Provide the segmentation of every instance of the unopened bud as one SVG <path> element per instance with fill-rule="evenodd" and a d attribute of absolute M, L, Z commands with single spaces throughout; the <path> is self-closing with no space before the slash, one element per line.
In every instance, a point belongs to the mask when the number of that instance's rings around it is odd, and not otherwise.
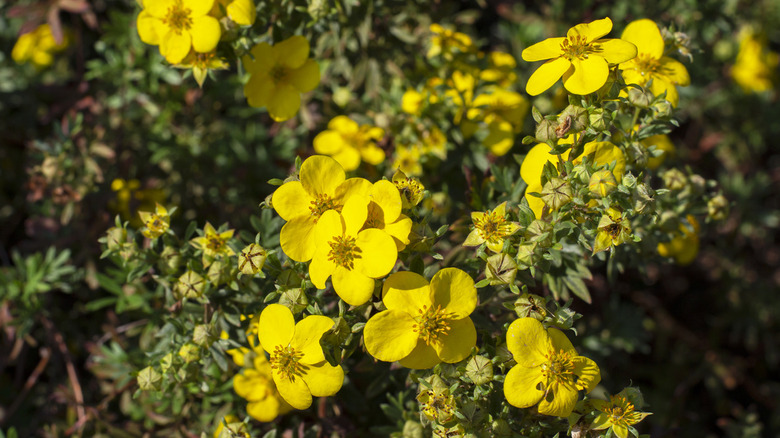
<path fill-rule="evenodd" d="M 525 293 L 516 300 L 514 304 L 516 314 L 520 317 L 531 317 L 541 321 L 546 317 L 548 313 L 545 307 L 545 300 L 543 297 L 533 294 Z"/>
<path fill-rule="evenodd" d="M 503 253 L 488 256 L 485 273 L 490 285 L 505 285 L 514 283 L 517 272 L 517 265 L 511 256 Z"/>
<path fill-rule="evenodd" d="M 278 303 L 287 306 L 295 314 L 302 312 L 308 305 L 308 299 L 302 288 L 292 288 L 284 291 L 281 295 Z"/>
<path fill-rule="evenodd" d="M 162 375 L 156 371 L 153 367 L 147 366 L 138 373 L 137 377 L 137 381 L 140 389 L 144 391 L 160 391 L 162 383 Z"/>
<path fill-rule="evenodd" d="M 635 201 L 634 208 L 635 212 L 639 214 L 643 214 L 651 212 L 655 205 L 655 201 L 653 197 L 654 193 L 653 189 L 643 183 L 638 185 L 635 194 Z"/>
<path fill-rule="evenodd" d="M 212 324 L 201 324 L 194 327 L 193 336 L 193 342 L 198 345 L 204 348 L 209 348 L 217 338 L 216 329 Z"/>
<path fill-rule="evenodd" d="M 569 203 L 572 199 L 572 189 L 570 184 L 565 180 L 561 178 L 551 178 L 544 186 L 541 195 L 542 195 L 541 200 L 552 210 L 557 210 Z"/>
<path fill-rule="evenodd" d="M 161 254 L 157 264 L 160 270 L 164 273 L 168 275 L 175 274 L 178 270 L 181 264 L 182 259 L 180 253 L 176 249 L 172 247 L 166 246 Z"/>
<path fill-rule="evenodd" d="M 119 250 L 127 241 L 127 230 L 122 227 L 112 227 L 107 231 L 106 236 L 106 240 L 107 248 L 111 250 Z"/>
<path fill-rule="evenodd" d="M 473 356 L 466 364 L 466 375 L 475 385 L 483 385 L 488 383 L 492 380 L 494 373 L 491 360 L 483 356 Z"/>
<path fill-rule="evenodd" d="M 160 367 L 162 372 L 164 373 L 168 371 L 172 366 L 174 361 L 174 358 L 173 353 L 167 353 L 160 361 Z"/>
<path fill-rule="evenodd" d="M 526 236 L 528 240 L 543 247 L 549 247 L 552 243 L 552 233 L 553 229 L 552 225 L 547 222 L 537 219 L 536 218 L 526 229 Z"/>
<path fill-rule="evenodd" d="M 202 296 L 204 292 L 207 283 L 203 277 L 191 270 L 187 270 L 178 280 L 174 288 L 174 295 L 177 299 L 188 298 L 197 298 Z"/>
<path fill-rule="evenodd" d="M 222 284 L 227 282 L 229 278 L 229 266 L 224 262 L 220 258 L 211 263 L 207 272 L 207 276 L 210 283 L 215 286 Z"/>
<path fill-rule="evenodd" d="M 588 127 L 589 119 L 588 113 L 586 109 L 582 107 L 573 105 L 568 105 L 558 117 L 558 125 L 556 129 L 556 134 L 558 138 L 563 138 L 570 134 L 583 131 Z"/>
<path fill-rule="evenodd" d="M 607 129 L 610 125 L 611 120 L 607 111 L 605 111 L 601 108 L 595 108 L 589 115 L 589 123 L 592 128 L 598 131 L 602 131 Z"/>
<path fill-rule="evenodd" d="M 666 171 L 662 176 L 663 181 L 665 186 L 669 189 L 675 191 L 683 190 L 686 186 L 688 182 L 688 179 L 684 173 L 677 168 L 673 168 Z"/>
<path fill-rule="evenodd" d="M 260 245 L 253 243 L 244 248 L 239 254 L 238 259 L 238 267 L 240 272 L 245 275 L 255 275 L 261 271 L 267 258 L 267 251 Z"/>
<path fill-rule="evenodd" d="M 556 131 L 558 124 L 556 121 L 550 120 L 545 118 L 541 120 L 541 122 L 537 124 L 535 133 L 535 137 L 539 142 L 556 141 L 558 138 Z"/>
<path fill-rule="evenodd" d="M 404 424 L 402 432 L 402 438 L 424 438 L 424 427 L 419 423 L 411 420 L 407 420 Z"/>
<path fill-rule="evenodd" d="M 729 210 L 729 205 L 728 201 L 724 196 L 719 194 L 708 201 L 707 208 L 709 217 L 714 220 L 718 221 L 723 220 L 728 216 Z"/>
<path fill-rule="evenodd" d="M 703 193 L 706 185 L 706 180 L 701 175 L 696 174 L 689 176 L 690 187 L 694 194 L 699 194 Z"/>
<path fill-rule="evenodd" d="M 518 246 L 518 250 L 516 258 L 519 265 L 518 266 L 524 269 L 526 269 L 534 265 L 534 261 L 535 249 L 538 245 L 534 243 L 525 243 Z"/>
<path fill-rule="evenodd" d="M 635 163 L 638 168 L 645 168 L 647 165 L 649 157 L 649 154 L 647 150 L 641 143 L 637 142 L 630 142 L 627 147 L 626 150 L 628 157 L 631 161 Z"/>
<path fill-rule="evenodd" d="M 652 104 L 651 108 L 653 115 L 657 118 L 663 118 L 671 116 L 673 108 L 670 102 L 666 100 L 660 100 Z"/>
<path fill-rule="evenodd" d="M 647 109 L 650 105 L 654 98 L 653 94 L 648 91 L 644 89 L 635 87 L 631 87 L 628 91 L 628 100 L 635 106 L 640 108 Z"/>
<path fill-rule="evenodd" d="M 593 196 L 602 198 L 607 196 L 615 190 L 617 186 L 617 181 L 613 174 L 610 170 L 604 169 L 593 173 L 589 181 L 589 191 Z"/>

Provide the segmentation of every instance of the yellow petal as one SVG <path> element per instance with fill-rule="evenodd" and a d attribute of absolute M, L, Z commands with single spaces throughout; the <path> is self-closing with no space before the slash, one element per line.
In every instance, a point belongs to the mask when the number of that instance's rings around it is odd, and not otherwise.
<path fill-rule="evenodd" d="M 364 147 L 360 151 L 363 161 L 373 165 L 378 165 L 383 162 L 386 158 L 385 152 L 380 148 L 373 144 L 369 144 Z"/>
<path fill-rule="evenodd" d="M 413 224 L 412 220 L 408 217 L 402 214 L 401 217 L 395 222 L 385 225 L 384 231 L 395 240 L 397 250 L 400 251 L 409 243 L 409 237 Z"/>
<path fill-rule="evenodd" d="M 592 155 L 594 164 L 600 166 L 611 165 L 614 161 L 615 165 L 613 173 L 618 182 L 622 181 L 622 177 L 625 171 L 625 156 L 620 148 L 610 142 L 589 142 L 584 145 L 583 155 L 574 160 L 575 164 L 582 161 L 581 157 L 584 156 Z"/>
<path fill-rule="evenodd" d="M 274 88 L 273 83 L 268 76 L 260 72 L 257 72 L 251 76 L 248 82 L 244 86 L 244 94 L 246 97 L 249 105 L 256 108 L 261 108 L 267 106 L 274 92 Z"/>
<path fill-rule="evenodd" d="M 397 254 L 395 242 L 392 237 L 382 230 L 374 229 L 367 229 L 360 232 L 357 237 L 356 244 L 362 251 L 362 257 L 355 260 L 355 269 L 372 278 L 380 278 L 386 275 L 391 271 L 397 260 Z"/>
<path fill-rule="evenodd" d="M 236 374 L 233 379 L 233 387 L 235 392 L 241 397 L 249 401 L 255 401 L 265 399 L 269 391 L 267 386 L 272 384 L 271 376 L 261 376 L 255 369 L 246 369 L 243 374 Z M 264 377 L 267 377 L 267 382 L 262 381 Z"/>
<path fill-rule="evenodd" d="M 192 36 L 192 46 L 195 51 L 201 53 L 207 53 L 212 51 L 216 48 L 221 36 L 221 29 L 218 21 L 214 18 L 210 16 L 202 16 L 194 19 L 190 33 Z"/>
<path fill-rule="evenodd" d="M 338 152 L 331 155 L 344 169 L 346 171 L 352 171 L 358 168 L 360 164 L 361 160 L 361 156 L 357 149 L 349 145 L 348 145 L 342 149 Z"/>
<path fill-rule="evenodd" d="M 315 223 L 313 216 L 298 216 L 293 218 L 284 225 L 280 233 L 280 244 L 284 253 L 293 260 L 301 262 L 309 261 L 313 257 L 315 249 L 314 240 Z"/>
<path fill-rule="evenodd" d="M 338 186 L 345 181 L 345 173 L 343 169 L 335 160 L 330 157 L 324 156 L 311 156 L 303 162 L 300 172 L 300 179 L 304 189 L 313 196 L 320 194 L 334 195 Z"/>
<path fill-rule="evenodd" d="M 639 19 L 628 24 L 621 35 L 621 39 L 633 43 L 636 47 L 638 53 L 649 55 L 653 59 L 660 59 L 664 51 L 664 40 L 656 23 L 648 19 Z"/>
<path fill-rule="evenodd" d="M 471 314 L 475 308 L 477 303 L 477 292 L 472 278 L 465 272 L 457 268 L 444 268 L 436 273 L 433 277 L 430 284 L 431 294 L 433 303 L 442 307 L 456 319 L 464 318 Z"/>
<path fill-rule="evenodd" d="M 303 377 L 312 396 L 321 397 L 331 396 L 337 393 L 342 387 L 344 379 L 344 372 L 341 366 L 331 366 L 327 361 L 315 366 L 311 366 Z"/>
<path fill-rule="evenodd" d="M 340 202 L 344 203 L 353 196 L 358 196 L 367 198 L 372 188 L 372 183 L 364 178 L 349 178 L 338 186 L 336 189 L 334 199 L 340 200 Z"/>
<path fill-rule="evenodd" d="M 309 315 L 295 325 L 295 332 L 290 344 L 295 350 L 304 353 L 299 362 L 306 364 L 316 364 L 326 360 L 319 342 L 322 335 L 333 327 L 334 322 L 331 318 L 320 315 Z"/>
<path fill-rule="evenodd" d="M 160 34 L 158 30 L 162 24 L 160 19 L 151 15 L 145 9 L 138 15 L 137 22 L 137 28 L 139 36 L 144 43 L 152 45 L 158 45 L 160 41 Z"/>
<path fill-rule="evenodd" d="M 493 155 L 502 156 L 509 152 L 514 144 L 515 135 L 514 134 L 514 127 L 508 122 L 501 120 L 495 120 L 488 125 L 488 135 L 484 138 L 482 142 L 490 151 Z"/>
<path fill-rule="evenodd" d="M 432 346 L 436 352 L 441 361 L 448 363 L 455 363 L 464 359 L 470 355 L 472 349 L 476 344 L 476 330 L 472 320 L 467 317 L 462 319 L 449 321 L 450 329 L 447 334 L 436 339 Z"/>
<path fill-rule="evenodd" d="M 329 259 L 329 253 L 330 249 L 326 242 L 326 246 L 318 245 L 311 260 L 308 271 L 310 279 L 316 288 L 321 290 L 326 288 L 326 281 L 336 270 L 336 265 L 333 261 Z"/>
<path fill-rule="evenodd" d="M 536 387 L 545 380 L 539 368 L 530 368 L 519 365 L 515 365 L 507 374 L 504 383 L 504 394 L 507 402 L 513 406 L 520 408 L 527 408 L 536 404 L 542 399 L 544 393 Z"/>
<path fill-rule="evenodd" d="M 287 67 L 293 69 L 298 69 L 305 63 L 309 55 L 309 42 L 302 36 L 296 35 L 274 45 L 273 50 L 279 61 Z"/>
<path fill-rule="evenodd" d="M 341 133 L 334 130 L 326 130 L 316 135 L 313 141 L 313 146 L 316 153 L 328 155 L 333 155 L 341 151 L 346 148 L 354 149 L 345 142 Z M 343 168 L 343 163 L 340 163 Z"/>
<path fill-rule="evenodd" d="M 480 230 L 476 229 L 472 230 L 464 241 L 462 245 L 469 247 L 478 246 L 485 242 L 484 238 L 483 238 Z"/>
<path fill-rule="evenodd" d="M 280 374 L 277 370 L 273 370 L 273 378 L 276 385 L 277 389 L 284 400 L 291 406 L 296 409 L 307 409 L 312 404 L 312 395 L 305 381 L 300 376 L 296 377 L 292 380 L 288 379 L 286 375 Z"/>
<path fill-rule="evenodd" d="M 179 34 L 169 30 L 162 38 L 160 44 L 160 52 L 170 64 L 177 64 L 181 62 L 189 52 L 191 47 L 191 35 L 185 31 Z"/>
<path fill-rule="evenodd" d="M 397 187 L 391 181 L 385 180 L 380 180 L 373 184 L 372 192 L 369 196 L 372 201 L 379 205 L 383 213 L 385 224 L 393 222 L 400 216 L 402 209 L 402 202 L 400 193 Z"/>
<path fill-rule="evenodd" d="M 577 357 L 577 353 L 570 341 L 564 333 L 558 329 L 554 328 L 549 328 L 547 332 L 548 335 L 552 344 L 552 348 L 556 351 L 562 350 Z"/>
<path fill-rule="evenodd" d="M 571 61 L 574 69 L 570 69 L 563 74 L 563 83 L 566 90 L 573 94 L 585 95 L 596 91 L 606 83 L 609 73 L 609 68 L 606 59 L 599 56 L 590 56 L 589 58 L 581 60 L 576 58 Z"/>
<path fill-rule="evenodd" d="M 531 62 L 556 58 L 562 55 L 561 45 L 566 38 L 560 37 L 549 38 L 524 49 L 521 55 L 524 61 Z"/>
<path fill-rule="evenodd" d="M 256 17 L 256 7 L 253 0 L 235 0 L 230 3 L 226 9 L 229 18 L 234 22 L 240 25 L 248 26 L 254 24 Z"/>
<path fill-rule="evenodd" d="M 289 308 L 279 304 L 271 304 L 264 309 L 260 316 L 258 324 L 258 334 L 260 342 L 267 353 L 272 354 L 277 346 L 287 347 L 292 339 L 295 331 L 295 323 L 292 313 Z"/>
<path fill-rule="evenodd" d="M 154 16 L 159 18 L 163 18 L 167 13 L 170 8 L 174 6 L 176 0 L 146 0 L 143 6 L 145 11 Z"/>
<path fill-rule="evenodd" d="M 596 363 L 592 360 L 586 357 L 580 356 L 572 357 L 572 362 L 575 366 L 574 373 L 578 378 L 576 385 L 578 389 L 581 389 L 588 393 L 592 391 L 600 381 L 600 371 Z"/>
<path fill-rule="evenodd" d="M 242 57 L 242 63 L 247 72 L 252 75 L 259 73 L 268 73 L 271 69 L 274 63 L 273 53 L 271 47 L 268 43 L 262 42 L 252 47 L 250 51 L 251 56 L 246 55 Z M 265 80 L 270 83 L 273 82 L 268 78 Z"/>
<path fill-rule="evenodd" d="M 278 122 L 288 120 L 296 115 L 300 107 L 301 100 L 299 91 L 291 85 L 283 83 L 279 83 L 274 89 L 266 105 L 269 114 L 272 119 Z"/>
<path fill-rule="evenodd" d="M 560 382 L 551 384 L 551 389 L 545 398 L 543 398 L 539 404 L 538 409 L 539 413 L 546 415 L 556 416 L 565 418 L 570 415 L 578 399 L 578 392 L 574 386 L 567 382 Z"/>
<path fill-rule="evenodd" d="M 655 77 L 650 84 L 650 92 L 657 96 L 666 93 L 665 99 L 670 102 L 673 107 L 676 107 L 679 102 L 679 95 L 675 86 L 671 83 L 665 80 L 665 78 Z"/>
<path fill-rule="evenodd" d="M 362 196 L 353 196 L 346 200 L 341 213 L 345 223 L 344 234 L 350 236 L 356 236 L 365 223 L 368 213 L 369 198 Z"/>
<path fill-rule="evenodd" d="M 320 83 L 320 74 L 319 65 L 314 59 L 307 59 L 300 67 L 294 70 L 290 71 L 288 79 L 293 86 L 301 93 L 305 93 L 314 89 Z"/>
<path fill-rule="evenodd" d="M 341 299 L 350 305 L 357 306 L 364 304 L 371 298 L 375 287 L 375 280 L 371 278 L 356 268 L 351 270 L 337 265 L 332 275 L 333 287 Z"/>
<path fill-rule="evenodd" d="M 386 279 L 383 286 L 382 301 L 388 309 L 402 311 L 413 315 L 417 315 L 418 311 L 425 306 L 432 306 L 430 288 L 427 280 L 420 275 L 409 271 L 401 271 L 393 274 Z"/>
<path fill-rule="evenodd" d="M 507 347 L 512 354 L 519 366 L 530 368 L 539 367 L 547 361 L 545 356 L 549 351 L 551 346 L 551 342 L 547 332 L 539 321 L 533 318 L 527 317 L 515 320 L 508 329 L 506 337 L 507 341 Z"/>
<path fill-rule="evenodd" d="M 559 57 L 546 62 L 539 67 L 530 77 L 526 85 L 526 91 L 529 95 L 534 96 L 538 95 L 550 88 L 556 82 L 568 71 L 572 70 L 572 64 L 567 58 Z"/>
<path fill-rule="evenodd" d="M 329 210 L 324 212 L 317 222 L 314 235 L 314 245 L 318 248 L 315 253 L 319 255 L 323 251 L 329 251 L 329 243 L 334 240 L 335 237 L 343 236 L 345 227 L 343 218 L 340 213 L 334 210 Z"/>
<path fill-rule="evenodd" d="M 418 340 L 416 347 L 409 355 L 398 361 L 403 366 L 412 369 L 429 369 L 441 362 L 441 360 L 438 356 L 435 349 L 429 346 L 421 340 Z"/>
<path fill-rule="evenodd" d="M 596 54 L 606 59 L 609 64 L 617 64 L 625 62 L 634 58 L 637 56 L 637 49 L 635 45 L 630 42 L 619 39 L 604 39 L 596 42 L 600 47 L 600 51 Z"/>
<path fill-rule="evenodd" d="M 258 401 L 248 403 L 247 408 L 247 414 L 256 420 L 262 422 L 269 422 L 274 420 L 279 415 L 280 407 L 280 400 L 275 396 L 270 396 Z"/>
<path fill-rule="evenodd" d="M 662 57 L 660 60 L 660 74 L 658 75 L 665 77 L 670 82 L 676 85 L 682 86 L 686 86 L 690 85 L 690 78 L 686 67 L 678 61 L 668 57 Z"/>
<path fill-rule="evenodd" d="M 272 205 L 274 209 L 281 218 L 288 221 L 297 216 L 307 216 L 311 214 L 309 208 L 314 199 L 304 190 L 300 181 L 292 181 L 285 183 L 274 191 L 272 199 Z"/>
<path fill-rule="evenodd" d="M 196 17 L 202 16 L 208 14 L 212 8 L 215 0 L 181 0 L 182 6 L 187 9 L 190 9 L 191 16 Z M 147 3 L 151 3 L 156 0 L 147 0 Z"/>
<path fill-rule="evenodd" d="M 364 326 L 364 342 L 368 353 L 376 359 L 388 362 L 392 362 L 402 359 L 410 354 L 417 345 L 418 334 L 414 332 L 415 322 L 411 315 L 406 312 L 397 310 L 387 310 L 372 316 Z"/>
<path fill-rule="evenodd" d="M 585 36 L 587 42 L 592 42 L 602 37 L 610 32 L 612 28 L 612 22 L 607 16 L 606 18 L 595 20 L 589 23 L 579 24 L 569 29 L 567 33 L 567 37 Z"/>

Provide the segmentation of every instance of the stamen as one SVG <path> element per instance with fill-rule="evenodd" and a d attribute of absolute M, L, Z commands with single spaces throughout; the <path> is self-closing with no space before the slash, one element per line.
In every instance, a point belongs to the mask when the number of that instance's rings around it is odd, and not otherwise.
<path fill-rule="evenodd" d="M 166 25 L 176 33 L 180 35 L 183 31 L 188 30 L 192 27 L 193 21 L 191 17 L 191 9 L 183 7 L 181 0 L 177 0 L 172 6 L 170 6 L 165 16 L 162 20 L 165 25 Z"/>
<path fill-rule="evenodd" d="M 356 238 L 349 236 L 334 236 L 333 240 L 329 242 L 331 249 L 328 255 L 328 260 L 332 261 L 336 264 L 350 270 L 354 269 L 354 259 L 361 259 L 361 249 L 356 246 Z"/>
<path fill-rule="evenodd" d="M 326 211 L 331 210 L 335 210 L 340 212 L 343 206 L 339 204 L 327 194 L 317 194 L 314 200 L 311 201 L 311 205 L 309 208 L 311 212 L 311 215 L 315 217 L 315 222 Z"/>
<path fill-rule="evenodd" d="M 299 363 L 303 356 L 303 351 L 297 351 L 290 346 L 284 347 L 277 345 L 269 360 L 272 369 L 276 370 L 280 374 L 294 383 L 296 376 L 300 377 L 304 375 L 308 369 L 306 365 Z"/>
<path fill-rule="evenodd" d="M 453 316 L 446 312 L 441 306 L 437 305 L 436 307 L 431 307 L 425 306 L 419 310 L 419 316 L 415 318 L 416 322 L 413 327 L 413 331 L 419 334 L 426 344 L 430 345 L 439 338 L 446 335 L 450 331 L 451 327 L 449 321 Z"/>

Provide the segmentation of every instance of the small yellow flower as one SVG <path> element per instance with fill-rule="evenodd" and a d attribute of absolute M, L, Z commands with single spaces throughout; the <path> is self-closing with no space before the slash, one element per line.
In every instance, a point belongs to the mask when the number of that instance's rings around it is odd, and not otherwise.
<path fill-rule="evenodd" d="M 480 79 L 484 81 L 497 83 L 500 87 L 507 87 L 517 82 L 517 75 L 515 71 L 516 67 L 516 60 L 511 54 L 495 51 L 488 54 L 489 67 L 480 72 Z"/>
<path fill-rule="evenodd" d="M 695 217 L 691 215 L 687 215 L 684 223 L 680 225 L 679 232 L 668 242 L 659 243 L 657 246 L 658 253 L 663 257 L 670 257 L 674 258 L 675 262 L 680 265 L 687 265 L 694 261 L 698 253 L 700 244 L 698 234 L 701 227 Z"/>
<path fill-rule="evenodd" d="M 253 359 L 251 367 L 244 367 L 241 372 L 233 377 L 233 387 L 236 394 L 248 401 L 247 412 L 251 417 L 261 422 L 269 422 L 291 410 L 291 406 L 281 396 L 274 382 L 272 368 L 262 349 L 258 347 L 255 351 L 259 353 Z"/>
<path fill-rule="evenodd" d="M 422 153 L 420 147 L 415 145 L 406 145 L 398 144 L 395 149 L 395 158 L 392 165 L 395 168 L 410 176 L 415 176 L 422 175 L 423 171 L 421 161 Z"/>
<path fill-rule="evenodd" d="M 287 222 L 282 228 L 280 235 L 280 242 L 283 252 L 293 260 L 301 262 L 309 261 L 315 253 L 315 228 L 320 217 L 328 210 L 341 211 L 346 201 L 353 195 L 367 196 L 373 185 L 363 178 L 354 178 L 346 179 L 344 169 L 333 158 L 325 156 L 312 156 L 304 161 L 300 170 L 300 180 L 287 182 L 275 191 L 272 198 L 272 205 L 276 212 Z"/>
<path fill-rule="evenodd" d="M 318 315 L 309 315 L 296 324 L 292 312 L 285 306 L 278 304 L 271 304 L 262 311 L 258 324 L 260 345 L 270 356 L 270 363 L 272 378 L 282 398 L 295 409 L 306 409 L 312 404 L 312 396 L 327 397 L 337 393 L 343 385 L 344 373 L 341 366 L 331 366 L 326 360 L 319 341 L 323 334 L 332 328 L 335 323 L 330 318 Z"/>
<path fill-rule="evenodd" d="M 42 24 L 32 31 L 21 35 L 13 47 L 11 55 L 14 61 L 19 64 L 30 62 L 38 69 L 42 69 L 51 65 L 54 59 L 53 54 L 63 50 L 68 46 L 69 42 L 67 35 L 63 35 L 63 40 L 58 43 L 55 39 L 50 26 L 47 24 Z"/>
<path fill-rule="evenodd" d="M 376 141 L 381 140 L 384 136 L 384 129 L 368 125 L 360 125 L 346 116 L 337 116 L 328 123 L 328 129 L 318 134 L 312 142 L 316 153 L 332 156 L 346 171 L 353 171 L 359 167 L 361 160 L 373 165 L 377 165 L 385 161 L 385 152 L 376 145 Z"/>
<path fill-rule="evenodd" d="M 402 207 L 405 210 L 409 209 L 419 204 L 423 199 L 425 188 L 419 180 L 420 179 L 407 177 L 406 174 L 399 169 L 395 173 L 392 178 L 392 182 L 396 185 L 401 195 Z"/>
<path fill-rule="evenodd" d="M 476 342 L 476 331 L 470 316 L 477 304 L 477 293 L 472 279 L 468 274 L 458 268 L 445 268 L 436 273 L 429 284 L 425 278 L 413 272 L 398 272 L 388 277 L 383 286 L 382 299 L 387 309 L 371 317 L 364 327 L 364 340 L 367 351 L 376 359 L 388 362 L 399 361 L 401 365 L 414 369 L 428 369 L 441 362 L 456 363 L 468 357 Z"/>
<path fill-rule="evenodd" d="M 418 116 L 421 115 L 423 105 L 426 97 L 425 95 L 429 94 L 426 90 L 425 94 L 419 92 L 413 89 L 407 89 L 402 96 L 401 108 L 405 113 Z"/>
<path fill-rule="evenodd" d="M 447 29 L 438 24 L 434 23 L 429 28 L 432 33 L 431 40 L 431 45 L 426 56 L 430 58 L 441 55 L 448 59 L 452 59 L 453 55 L 459 52 L 462 53 L 473 51 L 474 47 L 471 38 L 465 34 Z"/>
<path fill-rule="evenodd" d="M 271 118 L 277 122 L 290 119 L 297 113 L 301 103 L 301 94 L 311 91 L 319 84 L 320 78 L 319 64 L 314 60 L 309 58 L 309 43 L 303 36 L 294 36 L 272 46 L 264 42 L 256 45 L 250 50 L 251 56 L 242 57 L 243 65 L 251 77 L 244 87 L 244 93 L 250 106 L 259 108 L 266 107 Z"/>
<path fill-rule="evenodd" d="M 233 250 L 227 245 L 228 240 L 233 236 L 235 230 L 229 230 L 219 233 L 216 230 L 211 224 L 207 222 L 204 228 L 203 235 L 192 239 L 190 244 L 203 251 L 204 262 L 204 266 L 211 264 L 206 262 L 220 256 L 227 257 L 235 254 Z"/>
<path fill-rule="evenodd" d="M 168 231 L 170 224 L 170 218 L 167 210 L 161 204 L 156 204 L 154 212 L 139 211 L 139 215 L 144 224 L 144 227 L 141 231 L 144 236 L 151 239 L 155 239 L 166 233 Z"/>
<path fill-rule="evenodd" d="M 191 69 L 193 76 L 201 89 L 210 70 L 226 70 L 229 66 L 225 61 L 216 55 L 216 51 L 206 53 L 190 52 L 184 60 L 177 66 L 182 68 Z"/>
<path fill-rule="evenodd" d="M 352 196 L 345 204 L 340 214 L 333 210 L 326 211 L 320 218 L 315 231 L 316 249 L 309 268 L 309 273 L 312 283 L 319 289 L 324 289 L 326 280 L 331 276 L 334 291 L 347 303 L 356 306 L 363 304 L 369 300 L 374 290 L 375 279 L 383 277 L 391 271 L 397 260 L 397 247 L 393 238 L 385 231 L 375 228 L 364 228 L 364 225 L 374 225 L 373 221 L 367 224 L 369 197 Z M 401 204 L 397 189 L 392 187 L 398 197 L 397 211 L 400 215 Z M 381 210 L 370 219 L 378 222 L 381 218 Z"/>
<path fill-rule="evenodd" d="M 368 213 L 364 224 L 361 230 L 374 229 L 378 229 L 383 231 L 392 237 L 396 245 L 398 251 L 402 251 L 409 242 L 409 236 L 412 226 L 412 220 L 407 216 L 402 214 L 403 202 L 401 192 L 393 182 L 385 180 L 380 180 L 374 184 L 369 196 Z"/>
<path fill-rule="evenodd" d="M 625 218 L 621 212 L 613 208 L 609 208 L 605 214 L 601 218 L 598 225 L 598 230 L 593 249 L 593 254 L 606 250 L 626 242 L 630 238 L 631 230 L 629 221 Z"/>
<path fill-rule="evenodd" d="M 674 106 L 678 105 L 679 97 L 676 86 L 686 86 L 690 84 L 690 79 L 686 68 L 682 63 L 664 55 L 665 47 L 663 38 L 656 23 L 648 19 L 641 19 L 632 22 L 627 26 L 621 35 L 621 39 L 633 43 L 637 48 L 637 56 L 619 65 L 624 79 L 627 84 L 637 84 L 647 88 L 649 82 L 649 90 L 656 96 L 666 92 L 666 99 Z"/>
<path fill-rule="evenodd" d="M 562 76 L 564 86 L 569 93 L 582 95 L 595 92 L 605 84 L 608 78 L 610 65 L 622 63 L 636 57 L 637 50 L 635 44 L 619 39 L 599 39 L 612 30 L 612 22 L 608 17 L 585 24 L 579 24 L 568 30 L 566 37 L 550 38 L 526 48 L 522 53 L 522 58 L 528 62 L 548 60 L 533 73 L 526 86 L 526 91 L 533 96 L 540 94 L 549 88 Z"/>
<path fill-rule="evenodd" d="M 768 49 L 766 39 L 751 28 L 745 28 L 739 34 L 740 43 L 736 61 L 732 69 L 731 74 L 736 83 L 747 93 L 753 92 L 758 93 L 773 89 L 778 79 L 777 69 L 780 62 L 780 55 Z"/>
<path fill-rule="evenodd" d="M 621 394 L 611 396 L 609 401 L 594 399 L 589 400 L 592 404 L 599 412 L 591 425 L 591 429 L 596 430 L 602 430 L 611 428 L 613 433 L 620 438 L 628 438 L 628 428 L 641 421 L 651 413 L 638 412 L 635 407 L 621 391 Z"/>
<path fill-rule="evenodd" d="M 568 417 L 576 404 L 580 389 L 588 393 L 600 382 L 600 372 L 598 366 L 591 359 L 578 355 L 568 338 L 559 329 L 551 328 L 546 330 L 540 322 L 534 318 L 526 317 L 513 321 L 507 332 L 507 347 L 517 363 L 508 373 L 504 382 L 504 393 L 509 404 L 519 408 L 527 408 L 538 404 L 538 412 L 545 415 Z"/>
<path fill-rule="evenodd" d="M 210 14 L 218 18 L 222 18 L 222 9 L 226 12 L 228 18 L 235 23 L 242 26 L 250 26 L 254 24 L 257 12 L 254 0 L 216 0 Z"/>
<path fill-rule="evenodd" d="M 479 212 L 472 212 L 471 216 L 474 224 L 474 228 L 467 237 L 462 246 L 478 246 L 485 242 L 490 250 L 497 253 L 502 252 L 505 240 L 519 230 L 519 225 L 514 222 L 507 221 L 505 217 L 506 201 L 498 205 L 493 211 Z"/>
<path fill-rule="evenodd" d="M 215 0 L 143 0 L 143 9 L 140 13 L 137 20 L 137 26 L 140 38 L 145 43 L 152 45 L 159 45 L 160 52 L 170 64 L 178 64 L 188 55 L 191 49 L 199 53 L 206 53 L 211 52 L 216 48 L 221 36 L 221 29 L 217 19 L 209 15 Z"/>

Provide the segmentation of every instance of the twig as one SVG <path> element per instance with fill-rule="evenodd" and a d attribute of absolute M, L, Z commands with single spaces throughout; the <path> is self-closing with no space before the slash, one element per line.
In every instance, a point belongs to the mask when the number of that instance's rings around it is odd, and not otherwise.
<path fill-rule="evenodd" d="M 86 412 L 84 406 L 84 400 L 83 393 L 81 388 L 73 361 L 62 336 L 60 332 L 55 329 L 53 324 L 46 317 L 41 318 L 43 324 L 52 334 L 59 350 L 65 360 L 66 369 L 76 402 L 76 408 L 78 419 L 78 423 L 83 423 L 85 420 Z"/>
<path fill-rule="evenodd" d="M 102 345 L 108 340 L 116 334 L 122 333 L 143 325 L 147 323 L 149 319 L 142 319 L 140 320 L 125 324 L 116 328 L 113 332 L 110 332 L 103 335 L 97 342 L 98 345 Z"/>
<path fill-rule="evenodd" d="M 41 359 L 25 383 L 24 387 L 8 410 L 2 418 L 0 418 L 0 424 L 4 423 L 6 419 L 11 418 L 26 396 L 29 391 L 35 384 L 48 363 L 50 357 L 50 353 L 49 349 L 45 347 L 40 347 L 39 352 Z"/>

